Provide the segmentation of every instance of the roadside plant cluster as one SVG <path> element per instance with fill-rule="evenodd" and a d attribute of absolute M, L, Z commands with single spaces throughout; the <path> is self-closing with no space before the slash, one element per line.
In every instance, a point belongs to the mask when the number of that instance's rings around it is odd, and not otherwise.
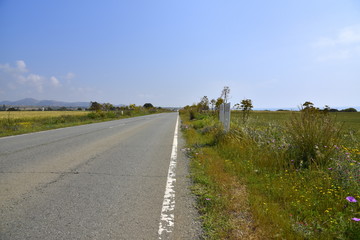
<path fill-rule="evenodd" d="M 229 174 L 235 177 L 237 183 L 242 183 L 246 186 L 252 220 L 261 232 L 266 232 L 269 239 L 358 239 L 360 235 L 360 154 L 358 142 L 358 135 L 352 133 L 351 137 L 344 137 L 347 133 L 334 116 L 325 111 L 313 108 L 308 104 L 302 111 L 291 113 L 289 111 L 287 120 L 283 122 L 272 121 L 272 117 L 276 117 L 276 113 L 269 113 L 267 119 L 257 118 L 254 112 L 245 125 L 240 123 L 234 115 L 230 131 L 226 133 L 206 130 L 211 122 L 212 129 L 216 126 L 214 117 L 205 113 L 199 114 L 190 121 L 186 111 L 182 112 L 183 118 L 187 120 L 186 128 L 182 131 L 192 137 L 187 138 L 189 145 L 195 148 L 197 153 L 193 155 L 196 169 L 211 169 L 211 165 L 217 165 L 218 171 L 206 171 L 208 181 L 212 180 L 212 186 L 216 186 L 221 189 L 221 181 L 215 180 L 219 174 Z M 209 152 L 208 147 L 218 156 L 216 161 L 208 153 L 204 161 L 203 151 Z M 224 195 L 213 190 L 212 194 L 218 197 Z M 229 234 L 228 239 L 237 239 L 233 235 Z"/>

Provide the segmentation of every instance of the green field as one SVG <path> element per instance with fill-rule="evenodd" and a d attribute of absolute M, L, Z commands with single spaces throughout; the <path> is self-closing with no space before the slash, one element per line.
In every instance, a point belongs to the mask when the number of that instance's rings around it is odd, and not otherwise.
<path fill-rule="evenodd" d="M 52 129 L 79 125 L 119 119 L 144 115 L 168 111 L 164 109 L 152 109 L 136 108 L 138 109 L 119 111 L 0 111 L 0 137 L 21 134 Z"/>
<path fill-rule="evenodd" d="M 251 120 L 255 122 L 255 121 L 259 124 L 267 124 L 273 122 L 273 123 L 282 124 L 289 120 L 292 114 L 299 114 L 299 112 L 283 111 L 253 111 L 251 114 Z M 344 129 L 351 130 L 360 131 L 360 112 L 340 112 L 336 113 L 328 113 L 336 119 L 339 123 L 344 124 Z M 231 116 L 231 120 L 234 122 L 238 121 L 241 117 L 241 111 L 232 111 Z"/>
<path fill-rule="evenodd" d="M 324 114 L 317 112 L 287 112 L 253 111 L 246 122 L 243 122 L 241 112 L 232 111 L 230 132 L 225 133 L 214 114 L 203 112 L 194 112 L 193 108 L 181 112 L 183 122 L 182 127 L 188 146 L 188 153 L 191 158 L 192 177 L 194 184 L 193 190 L 198 199 L 198 206 L 202 215 L 206 239 L 359 239 L 360 233 L 360 147 L 360 113 L 347 113 L 343 112 Z M 350 201 L 353 197 L 358 202 Z"/>
<path fill-rule="evenodd" d="M 86 115 L 90 112 L 82 111 L 0 111 L 0 120 L 7 119 L 23 119 L 44 118 L 55 117 L 66 116 L 79 116 Z"/>

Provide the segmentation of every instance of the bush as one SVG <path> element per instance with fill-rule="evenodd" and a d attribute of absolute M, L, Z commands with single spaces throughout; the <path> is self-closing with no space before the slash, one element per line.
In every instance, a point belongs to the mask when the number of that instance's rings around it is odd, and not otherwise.
<path fill-rule="evenodd" d="M 356 112 L 358 111 L 354 108 L 349 108 L 341 110 L 341 112 Z"/>
<path fill-rule="evenodd" d="M 294 113 L 289 123 L 286 124 L 286 129 L 288 136 L 288 141 L 290 145 L 289 150 L 290 158 L 294 160 L 295 167 L 306 168 L 310 167 L 311 163 L 317 166 L 325 166 L 329 163 L 331 155 L 334 153 L 334 146 L 339 145 L 340 133 L 341 127 L 335 123 L 334 119 L 330 115 L 313 108 L 311 109 L 305 109 L 297 115 Z"/>

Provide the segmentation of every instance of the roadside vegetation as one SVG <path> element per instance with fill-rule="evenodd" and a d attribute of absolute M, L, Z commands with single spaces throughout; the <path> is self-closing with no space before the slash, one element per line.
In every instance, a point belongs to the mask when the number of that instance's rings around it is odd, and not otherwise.
<path fill-rule="evenodd" d="M 198 207 L 201 214 L 206 239 L 360 239 L 360 113 L 356 112 L 330 112 L 328 107 L 321 109 L 315 108 L 311 102 L 304 103 L 301 110 L 295 112 L 285 111 L 272 112 L 268 111 L 258 112 L 252 110 L 252 103 L 250 99 L 246 99 L 238 105 L 239 111 L 232 111 L 230 130 L 226 133 L 218 119 L 217 106 L 211 107 L 211 102 L 204 97 L 199 103 L 183 108 L 180 112 L 182 123 L 181 127 L 188 144 L 185 150 L 191 159 L 191 172 L 194 184 L 193 191 L 197 198 Z"/>
<path fill-rule="evenodd" d="M 160 108 L 155 108 L 152 104 L 148 103 L 144 104 L 144 106 L 137 106 L 134 104 L 127 106 L 119 107 L 115 107 L 111 104 L 108 103 L 102 104 L 92 101 L 89 110 L 67 111 L 13 111 L 16 109 L 10 109 L 10 111 L 0 111 L 0 137 L 20 134 L 33 132 L 52 129 L 73 126 L 93 123 L 120 119 L 158 113 L 170 111 L 169 110 Z"/>

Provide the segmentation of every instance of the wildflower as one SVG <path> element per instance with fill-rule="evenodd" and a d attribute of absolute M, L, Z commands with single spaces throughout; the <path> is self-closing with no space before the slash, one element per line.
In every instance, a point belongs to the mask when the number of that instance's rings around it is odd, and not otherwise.
<path fill-rule="evenodd" d="M 360 220 L 360 218 L 353 218 L 351 219 L 357 222 L 359 222 Z"/>
<path fill-rule="evenodd" d="M 332 170 L 334 168 L 328 168 L 328 170 Z"/>
<path fill-rule="evenodd" d="M 211 199 L 210 198 L 206 198 L 205 200 L 210 201 Z"/>
<path fill-rule="evenodd" d="M 350 202 L 357 202 L 357 201 L 354 197 L 350 196 L 346 197 L 346 200 Z"/>

